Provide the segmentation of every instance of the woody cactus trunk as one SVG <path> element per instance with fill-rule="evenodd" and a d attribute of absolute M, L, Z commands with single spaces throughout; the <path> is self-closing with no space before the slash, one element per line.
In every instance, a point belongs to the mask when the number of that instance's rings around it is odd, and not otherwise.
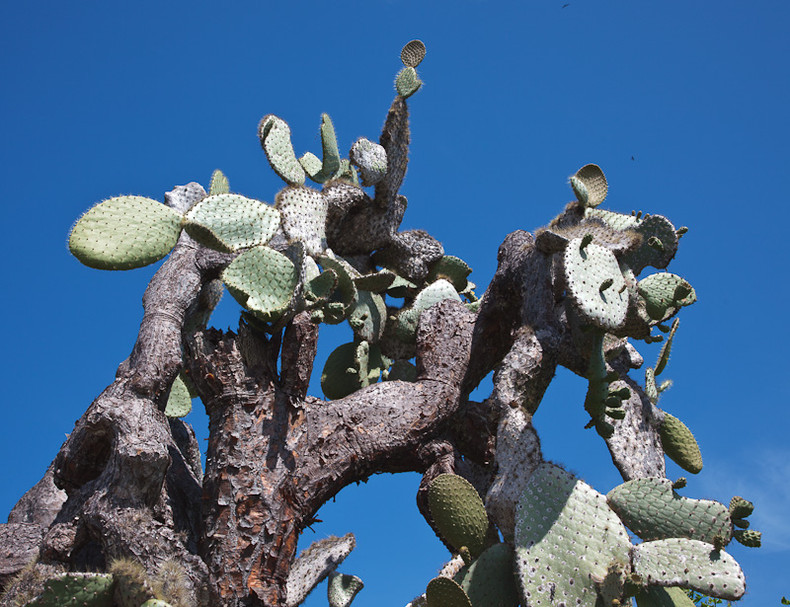
<path fill-rule="evenodd" d="M 196 183 L 175 187 L 161 202 L 138 196 L 111 197 L 79 218 L 68 239 L 73 256 L 90 267 L 112 270 L 133 269 L 167 257 L 143 295 L 144 315 L 131 355 L 77 423 L 42 480 L 21 499 L 0 531 L 4 605 L 139 605 L 296 606 L 327 576 L 329 605 L 350 605 L 363 580 L 335 570 L 354 546 L 354 535 L 318 541 L 297 557 L 297 540 L 322 505 L 346 486 L 376 473 L 416 471 L 424 475 L 416 500 L 421 513 L 448 549 L 448 564 L 425 589 L 416 588 L 413 606 L 618 605 L 689 605 L 680 587 L 735 601 L 745 592 L 742 571 L 724 547 L 733 539 L 759 546 L 759 532 L 747 528 L 752 504 L 737 496 L 729 507 L 707 500 L 679 497 L 684 482 L 665 479 L 665 454 L 693 475 L 702 469 L 700 450 L 689 428 L 657 404 L 669 382 L 656 379 L 665 371 L 678 326 L 677 313 L 697 298 L 690 283 L 666 270 L 685 231 L 660 215 L 624 214 L 600 209 L 608 188 L 601 168 L 587 164 L 569 179 L 575 197 L 545 229 L 512 232 L 499 247 L 497 273 L 479 300 L 467 265 L 424 230 L 399 231 L 407 203 L 400 191 L 409 158 L 408 98 L 422 86 L 417 70 L 426 47 L 414 40 L 403 48 L 395 95 L 378 142 L 360 137 L 343 158 L 330 116 L 320 118 L 321 154 L 295 155 L 287 122 L 270 114 L 261 119 L 258 134 L 271 167 L 287 183 L 270 204 L 233 193 L 226 175 L 216 170 L 207 189 Z M 604 496 L 558 466 L 545 462 L 531 420 L 560 364 L 588 380 L 588 392 L 580 401 L 626 483 Z M 323 399 L 307 395 L 321 325 L 348 322 L 349 340 L 330 355 L 322 372 Z M 206 327 L 224 289 L 244 307 L 236 333 Z M 198 395 L 209 417 L 209 437 L 205 471 L 192 428 L 181 420 Z M 632 342 L 664 341 L 659 358 L 639 382 L 631 376 L 645 363 Z M 468 395 L 493 370 L 493 392 L 481 403 Z M 633 545 L 625 527 L 644 541 Z"/>

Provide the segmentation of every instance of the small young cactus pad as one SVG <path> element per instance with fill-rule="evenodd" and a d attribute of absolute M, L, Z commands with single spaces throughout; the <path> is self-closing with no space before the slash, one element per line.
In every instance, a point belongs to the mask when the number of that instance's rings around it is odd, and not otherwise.
<path fill-rule="evenodd" d="M 178 418 L 186 416 L 192 409 L 190 391 L 180 375 L 177 375 L 171 387 L 166 406 L 165 411 L 166 416 L 172 418 Z"/>
<path fill-rule="evenodd" d="M 83 264 L 96 269 L 123 270 L 141 267 L 155 262 L 167 255 L 175 245 L 181 230 L 183 218 L 181 214 L 157 201 L 140 196 L 123 196 L 109 199 L 91 208 L 75 224 L 69 237 L 69 250 Z"/>
<path fill-rule="evenodd" d="M 476 558 L 482 553 L 489 522 L 483 503 L 477 491 L 470 483 L 460 476 L 452 474 L 441 474 L 431 482 L 428 493 L 429 506 L 435 525 L 443 539 L 457 550 L 467 547 L 472 557 Z"/>
<path fill-rule="evenodd" d="M 404 98 L 408 98 L 419 90 L 423 84 L 413 67 L 404 67 L 398 74 L 396 78 L 396 90 L 398 95 Z"/>
<path fill-rule="evenodd" d="M 226 194 L 230 192 L 230 188 L 228 179 L 221 170 L 217 169 L 213 172 L 210 182 L 208 195 Z"/>
<path fill-rule="evenodd" d="M 428 585 L 426 591 L 426 599 L 428 607 L 473 607 L 469 598 L 461 586 L 451 578 L 443 577 L 438 577 L 431 580 Z"/>
<path fill-rule="evenodd" d="M 561 604 L 594 607 L 599 597 L 595 580 L 605 580 L 611 562 L 628 563 L 631 544 L 625 528 L 606 503 L 605 497 L 571 474 L 550 463 L 543 463 L 537 468 L 528 481 L 516 511 L 515 548 L 515 571 L 523 602 L 531 607 L 552 606 Z"/>
<path fill-rule="evenodd" d="M 660 440 L 665 454 L 683 469 L 693 474 L 699 473 L 703 466 L 701 452 L 694 436 L 685 424 L 677 418 L 665 412 L 659 431 Z"/>

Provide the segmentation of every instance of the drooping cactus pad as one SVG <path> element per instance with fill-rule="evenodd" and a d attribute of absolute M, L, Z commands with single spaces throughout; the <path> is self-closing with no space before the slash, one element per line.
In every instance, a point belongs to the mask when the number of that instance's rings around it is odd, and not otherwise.
<path fill-rule="evenodd" d="M 462 477 L 452 474 L 441 474 L 434 479 L 429 487 L 428 498 L 431 514 L 442 538 L 457 550 L 466 547 L 473 558 L 479 556 L 483 550 L 489 523 L 485 508 L 479 495 L 474 487 Z"/>
<path fill-rule="evenodd" d="M 593 208 L 601 204 L 606 197 L 608 190 L 608 185 L 605 177 L 600 167 L 594 164 L 588 164 L 577 171 L 570 179 L 570 183 L 575 194 L 580 203 L 586 208 Z"/>
<path fill-rule="evenodd" d="M 175 245 L 181 230 L 183 218 L 181 214 L 157 201 L 140 196 L 121 196 L 104 201 L 93 207 L 82 216 L 73 227 L 69 239 L 69 250 L 80 262 L 92 268 L 112 270 L 123 270 L 141 267 L 155 262 L 167 255 Z"/>
<path fill-rule="evenodd" d="M 660 426 L 659 431 L 662 447 L 666 455 L 682 468 L 687 471 L 696 474 L 700 472 L 703 466 L 702 456 L 696 440 L 687 426 L 677 418 L 668 413 L 664 412 L 664 418 Z"/>

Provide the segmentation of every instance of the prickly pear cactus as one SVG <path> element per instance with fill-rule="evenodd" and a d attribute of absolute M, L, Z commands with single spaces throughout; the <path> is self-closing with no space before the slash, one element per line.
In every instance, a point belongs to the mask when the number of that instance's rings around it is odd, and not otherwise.
<path fill-rule="evenodd" d="M 356 576 L 333 572 L 329 574 L 328 593 L 328 599 L 330 607 L 349 607 L 355 597 L 362 589 L 364 585 L 361 579 Z"/>
<path fill-rule="evenodd" d="M 431 515 L 443 539 L 457 550 L 466 547 L 472 557 L 476 558 L 482 553 L 489 523 L 483 503 L 475 488 L 462 477 L 451 474 L 441 474 L 434 479 L 429 487 L 428 498 Z"/>
<path fill-rule="evenodd" d="M 67 573 L 45 582 L 45 591 L 26 606 L 29 607 L 113 607 L 113 597 L 114 581 L 112 575 L 89 573 Z"/>

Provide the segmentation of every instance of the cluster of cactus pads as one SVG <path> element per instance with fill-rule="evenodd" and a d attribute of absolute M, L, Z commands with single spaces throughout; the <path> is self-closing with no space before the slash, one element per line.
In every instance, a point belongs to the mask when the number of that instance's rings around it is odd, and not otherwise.
<path fill-rule="evenodd" d="M 378 144 L 362 137 L 352 144 L 348 158 L 341 157 L 332 120 L 324 113 L 321 123 L 322 158 L 308 152 L 296 158 L 288 124 L 272 114 L 262 118 L 258 131 L 261 144 L 272 168 L 288 185 L 276 195 L 273 205 L 230 192 L 229 179 L 218 169 L 212 176 L 208 192 L 192 192 L 188 205 L 170 205 L 140 196 L 121 196 L 96 204 L 75 223 L 69 238 L 70 251 L 85 265 L 98 269 L 123 270 L 148 265 L 168 255 L 184 233 L 204 246 L 235 256 L 220 276 L 225 288 L 244 308 L 243 318 L 258 330 L 277 331 L 298 312 L 309 311 L 314 322 L 333 324 L 348 321 L 354 340 L 337 348 L 328 359 L 321 384 L 327 398 L 340 398 L 381 379 L 415 380 L 416 370 L 409 360 L 414 357 L 417 326 L 421 312 L 446 297 L 475 306 L 474 285 L 466 279 L 472 270 L 459 258 L 445 255 L 440 243 L 421 230 L 398 232 L 407 201 L 397 193 L 405 171 L 409 135 L 406 99 L 422 86 L 415 69 L 426 53 L 423 43 L 415 40 L 405 45 L 401 56 L 404 66 L 396 79 L 397 94 Z M 173 384 L 167 410 L 169 416 L 181 417 L 190 411 L 193 392 L 183 375 Z M 385 296 L 404 300 L 401 307 L 386 306 Z M 320 190 L 304 185 L 308 179 L 324 187 Z M 373 198 L 362 188 L 375 186 Z"/>
<path fill-rule="evenodd" d="M 398 231 L 408 202 L 398 193 L 406 170 L 409 136 L 407 99 L 423 85 L 415 69 L 425 56 L 425 45 L 416 40 L 403 47 L 394 100 L 378 143 L 361 137 L 351 145 L 347 159 L 341 156 L 333 123 L 326 113 L 320 118 L 321 158 L 309 152 L 296 157 L 288 124 L 277 116 L 265 115 L 257 131 L 270 166 L 287 184 L 269 204 L 231 192 L 228 180 L 220 170 L 212 175 L 208 192 L 195 184 L 184 186 L 180 200 L 161 202 L 138 196 L 114 197 L 93 207 L 73 226 L 68 247 L 81 262 L 93 268 L 120 270 L 141 267 L 164 258 L 183 237 L 231 256 L 219 282 L 205 292 L 212 309 L 224 288 L 241 304 L 245 321 L 257 331 L 277 332 L 298 313 L 307 312 L 314 323 L 348 323 L 354 339 L 336 348 L 327 359 L 320 384 L 327 398 L 338 399 L 381 380 L 416 381 L 416 336 L 421 313 L 445 298 L 478 309 L 467 263 L 444 253 L 442 245 L 423 230 Z M 752 504 L 736 496 L 728 508 L 717 502 L 684 498 L 676 493 L 683 483 L 647 477 L 620 485 L 604 496 L 558 466 L 544 462 L 530 475 L 516 507 L 514 539 L 502 542 L 475 488 L 458 475 L 439 475 L 429 487 L 430 512 L 437 532 L 457 555 L 456 564 L 429 583 L 424 596 L 414 603 L 437 607 L 619 606 L 635 598 L 640 607 L 692 605 L 681 587 L 731 601 L 744 593 L 744 578 L 738 565 L 723 549 L 733 538 L 747 546 L 760 546 L 760 533 L 748 528 Z M 611 438 L 633 392 L 609 364 L 610 356 L 625 348 L 625 338 L 663 343 L 656 365 L 646 369 L 644 393 L 658 421 L 662 450 L 685 470 L 696 474 L 703 467 L 699 448 L 689 429 L 677 418 L 657 408 L 659 396 L 672 382 L 656 380 L 666 367 L 678 325 L 677 312 L 696 301 L 695 291 L 685 279 L 665 271 L 685 231 L 661 215 L 623 214 L 600 209 L 609 188 L 601 168 L 590 163 L 569 179 L 577 200 L 535 237 L 536 247 L 552 259 L 554 288 L 581 347 L 588 355 L 586 408 L 592 426 L 605 439 Z M 46 591 L 30 605 L 112 605 L 153 607 L 167 605 L 150 587 L 118 571 L 108 574 L 66 574 L 49 582 Z M 320 580 L 327 578 L 330 607 L 347 607 L 363 585 L 358 578 L 333 571 L 353 547 L 353 537 L 324 539 L 325 545 L 304 552 L 292 567 L 287 590 L 289 607 L 296 607 Z M 182 373 L 172 385 L 165 413 L 176 418 L 188 414 L 195 391 Z M 634 546 L 625 527 L 644 541 Z M 648 267 L 661 271 L 636 278 Z"/>
<path fill-rule="evenodd" d="M 737 600 L 745 592 L 745 581 L 739 565 L 723 548 L 734 538 L 749 546 L 759 546 L 759 533 L 745 538 L 746 517 L 752 512 L 752 504 L 739 497 L 734 497 L 729 508 L 717 502 L 680 497 L 665 478 L 645 478 L 623 483 L 605 496 L 560 467 L 544 462 L 532 473 L 517 505 L 514 543 L 503 543 L 491 532 L 487 513 L 476 490 L 462 477 L 450 474 L 439 475 L 429 486 L 429 504 L 434 523 L 443 540 L 463 559 L 463 566 L 430 581 L 423 601 L 430 607 L 508 607 L 624 605 L 634 597 L 640 607 L 669 606 L 683 607 L 691 604 L 685 594 L 674 591 L 680 587 L 727 600 Z M 644 542 L 633 545 L 626 527 Z"/>

